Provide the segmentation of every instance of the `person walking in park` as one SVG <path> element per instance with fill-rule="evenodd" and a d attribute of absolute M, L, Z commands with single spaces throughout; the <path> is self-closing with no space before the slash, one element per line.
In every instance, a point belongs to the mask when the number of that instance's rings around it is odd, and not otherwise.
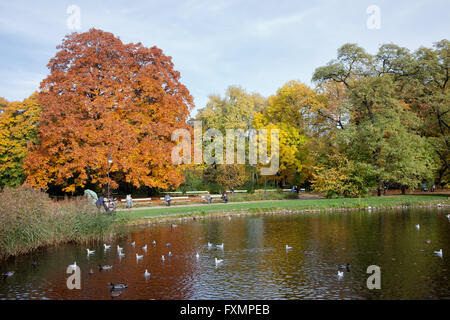
<path fill-rule="evenodd" d="M 126 197 L 127 208 L 131 208 L 133 205 L 132 201 L 132 197 L 131 194 L 128 194 Z"/>
<path fill-rule="evenodd" d="M 171 199 L 169 194 L 166 194 L 165 197 L 165 201 L 166 201 L 168 206 L 170 206 Z"/>
<path fill-rule="evenodd" d="M 100 210 L 101 206 L 103 206 L 105 210 L 105 212 L 108 212 L 108 208 L 107 207 L 103 196 L 100 196 L 96 202 L 96 205 L 99 210 Z"/>

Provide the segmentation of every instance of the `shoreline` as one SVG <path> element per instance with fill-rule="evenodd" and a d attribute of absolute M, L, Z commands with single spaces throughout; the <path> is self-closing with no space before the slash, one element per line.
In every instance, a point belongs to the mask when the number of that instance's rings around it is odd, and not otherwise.
<path fill-rule="evenodd" d="M 445 209 L 450 208 L 450 202 L 447 200 L 444 202 L 414 205 L 374 207 L 369 208 L 367 207 L 354 207 L 332 208 L 306 209 L 268 208 L 260 208 L 237 209 L 192 213 L 187 213 L 181 214 L 177 213 L 165 215 L 150 216 L 135 218 L 129 218 L 125 225 L 130 227 L 134 227 L 163 224 L 167 223 L 184 222 L 200 220 L 212 218 L 220 218 L 237 216 L 268 215 L 288 215 L 295 214 L 318 213 L 332 213 L 341 212 L 366 211 L 375 212 L 381 210 L 394 210 L 417 209 L 424 209 L 428 208 Z"/>
<path fill-rule="evenodd" d="M 33 253 L 34 251 L 73 242 L 78 243 L 85 243 L 102 241 L 105 237 L 113 239 L 122 237 L 130 228 L 172 223 L 181 223 L 199 220 L 229 217 L 236 217 L 258 215 L 285 215 L 315 213 L 315 214 L 363 211 L 375 212 L 382 210 L 395 210 L 436 208 L 446 210 L 450 209 L 450 199 L 444 196 L 428 199 L 418 196 L 401 197 L 395 196 L 390 198 L 352 198 L 309 200 L 289 200 L 259 201 L 221 205 L 217 207 L 204 205 L 189 207 L 171 208 L 172 213 L 166 212 L 168 208 L 164 208 L 160 211 L 156 210 L 154 215 L 126 216 L 127 212 L 119 212 L 114 216 L 103 216 L 103 220 L 109 220 L 107 232 L 93 232 L 73 238 L 60 238 L 56 241 L 47 241 L 43 239 L 41 243 L 16 243 L 17 246 L 23 246 L 22 250 L 8 250 L 0 256 L 0 262 L 22 255 Z M 79 216 L 74 213 L 74 217 Z M 144 210 L 134 212 L 143 212 Z M 94 217 L 101 217 L 96 215 Z"/>

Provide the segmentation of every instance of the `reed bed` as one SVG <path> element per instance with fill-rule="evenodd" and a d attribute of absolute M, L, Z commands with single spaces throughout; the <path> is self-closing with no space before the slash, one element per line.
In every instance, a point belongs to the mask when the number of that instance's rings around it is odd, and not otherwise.
<path fill-rule="evenodd" d="M 85 243 L 92 241 L 106 240 L 118 235 L 122 232 L 123 226 L 121 219 L 109 216 L 100 211 L 84 197 L 66 199 L 56 202 L 50 199 L 46 193 L 29 187 L 21 187 L 17 188 L 5 188 L 0 194 L 0 261 L 9 257 L 27 253 L 40 247 L 55 245 L 68 242 Z"/>

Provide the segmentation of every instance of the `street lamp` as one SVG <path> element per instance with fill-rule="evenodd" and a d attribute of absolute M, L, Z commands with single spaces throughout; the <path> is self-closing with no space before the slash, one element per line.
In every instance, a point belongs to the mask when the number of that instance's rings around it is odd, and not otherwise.
<path fill-rule="evenodd" d="M 110 165 L 111 165 L 113 161 L 111 156 L 109 154 L 108 159 L 108 201 L 110 198 L 110 174 L 109 176 L 110 170 Z"/>
<path fill-rule="evenodd" d="M 264 199 L 266 199 L 266 175 L 264 175 Z M 266 165 L 269 164 L 270 160 L 267 158 L 266 157 L 265 163 Z"/>
<path fill-rule="evenodd" d="M 250 163 L 251 179 L 251 191 L 252 195 L 254 191 L 254 187 L 255 171 L 254 173 L 256 166 L 257 165 L 251 165 Z"/>

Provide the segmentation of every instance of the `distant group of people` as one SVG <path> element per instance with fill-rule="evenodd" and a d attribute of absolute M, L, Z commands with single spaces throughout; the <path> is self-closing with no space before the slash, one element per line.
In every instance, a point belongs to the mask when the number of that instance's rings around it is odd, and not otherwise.
<path fill-rule="evenodd" d="M 229 200 L 228 195 L 226 191 L 224 191 L 221 196 L 221 198 L 226 204 Z M 207 202 L 209 204 L 213 203 L 212 202 L 212 198 L 209 192 L 207 192 L 204 198 Z"/>
<path fill-rule="evenodd" d="M 96 204 L 98 208 L 101 208 L 103 205 L 106 211 L 108 210 L 103 196 L 102 196 L 97 200 Z M 131 194 L 126 195 L 126 207 L 128 208 L 132 208 L 133 206 L 133 200 Z M 226 203 L 228 203 L 229 199 L 228 195 L 226 191 L 224 191 L 221 196 L 221 199 Z M 170 207 L 171 203 L 171 198 L 169 194 L 165 194 L 164 201 L 168 204 L 166 205 Z M 205 196 L 205 199 L 209 205 L 212 203 L 212 198 L 209 192 L 207 192 Z M 234 190 L 232 190 L 233 194 Z"/>
<path fill-rule="evenodd" d="M 95 204 L 99 211 L 102 207 L 103 207 L 106 213 L 115 213 L 116 207 L 117 198 L 111 199 L 105 198 L 104 196 L 100 196 L 96 201 Z"/>

